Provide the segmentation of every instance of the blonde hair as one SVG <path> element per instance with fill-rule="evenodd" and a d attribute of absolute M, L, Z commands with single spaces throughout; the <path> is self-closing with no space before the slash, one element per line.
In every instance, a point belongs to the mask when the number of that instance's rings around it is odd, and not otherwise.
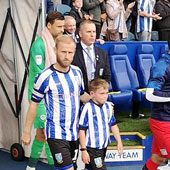
<path fill-rule="evenodd" d="M 56 40 L 56 49 L 58 45 L 61 41 L 62 42 L 68 44 L 74 43 L 76 47 L 76 45 L 74 40 L 71 36 L 67 35 L 61 35 L 57 37 Z"/>
<path fill-rule="evenodd" d="M 98 89 L 102 87 L 105 89 L 108 89 L 109 87 L 109 86 L 108 82 L 103 79 L 99 78 L 95 78 L 89 82 L 88 86 L 89 92 L 92 91 L 94 92 Z"/>

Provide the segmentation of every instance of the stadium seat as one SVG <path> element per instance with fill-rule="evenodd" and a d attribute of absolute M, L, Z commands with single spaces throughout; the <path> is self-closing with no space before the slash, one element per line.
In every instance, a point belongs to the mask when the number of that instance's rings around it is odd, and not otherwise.
<path fill-rule="evenodd" d="M 132 114 L 132 118 L 139 118 L 139 103 L 144 100 L 145 100 L 145 95 L 146 89 L 139 89 L 139 84 L 136 72 L 132 68 L 127 55 L 127 49 L 126 45 L 120 44 L 114 44 L 116 45 L 112 45 L 109 50 L 109 56 L 111 71 L 112 78 L 111 79 L 112 87 L 114 91 L 124 91 L 128 90 L 132 92 L 133 93 L 133 97 L 132 99 L 133 103 Z"/>
<path fill-rule="evenodd" d="M 56 7 L 56 11 L 57 11 L 63 14 L 64 15 L 69 15 L 69 13 L 71 9 L 71 7 L 65 4 L 58 4 Z"/>
<path fill-rule="evenodd" d="M 151 34 L 151 41 L 158 41 L 159 40 L 158 31 L 152 31 Z"/>
<path fill-rule="evenodd" d="M 160 58 L 164 56 L 163 55 L 169 51 L 169 49 L 168 44 L 165 44 L 164 46 L 163 44 L 160 50 Z"/>
<path fill-rule="evenodd" d="M 114 102 L 112 103 L 117 104 L 121 104 L 130 103 L 132 102 L 132 98 L 133 94 L 132 91 L 127 90 L 121 91 L 113 91 L 113 90 L 111 82 L 109 88 L 108 101 Z"/>
<path fill-rule="evenodd" d="M 150 69 L 155 62 L 155 59 L 153 53 L 153 46 L 149 44 L 142 44 L 138 46 L 137 51 L 136 57 L 137 73 L 140 87 L 145 88 L 147 86 L 150 75 Z"/>
<path fill-rule="evenodd" d="M 129 32 L 128 33 L 128 37 L 123 41 L 136 41 L 135 36 L 133 33 Z"/>

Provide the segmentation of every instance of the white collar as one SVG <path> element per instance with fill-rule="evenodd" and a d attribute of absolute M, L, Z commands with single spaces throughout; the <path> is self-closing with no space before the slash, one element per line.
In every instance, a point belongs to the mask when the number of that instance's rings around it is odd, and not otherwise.
<path fill-rule="evenodd" d="M 83 49 L 87 49 L 87 47 L 91 47 L 89 48 L 94 49 L 94 44 L 93 44 L 89 46 L 85 45 L 82 41 L 80 42 Z"/>

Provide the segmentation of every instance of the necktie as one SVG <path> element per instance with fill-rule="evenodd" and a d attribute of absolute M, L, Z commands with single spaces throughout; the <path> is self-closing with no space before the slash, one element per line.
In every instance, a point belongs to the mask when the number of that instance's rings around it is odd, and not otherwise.
<path fill-rule="evenodd" d="M 80 18 L 83 18 L 83 15 L 81 11 L 79 9 L 78 11 Z"/>
<path fill-rule="evenodd" d="M 88 80 L 89 81 L 93 79 L 94 77 L 94 71 L 95 67 L 94 69 L 94 63 L 91 53 L 91 47 L 87 47 L 86 50 L 87 48 L 87 59 L 86 63 L 87 61 L 86 65 L 87 69 L 85 70 L 87 70 Z"/>

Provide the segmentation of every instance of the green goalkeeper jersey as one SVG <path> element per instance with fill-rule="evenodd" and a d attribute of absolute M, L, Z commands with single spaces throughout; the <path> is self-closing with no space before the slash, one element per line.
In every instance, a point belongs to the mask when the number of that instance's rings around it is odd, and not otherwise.
<path fill-rule="evenodd" d="M 45 67 L 45 48 L 44 43 L 41 37 L 40 37 L 33 42 L 30 53 L 29 73 L 28 80 L 28 97 L 29 101 L 31 100 L 31 96 L 34 84 L 34 81 L 37 75 L 41 73 Z M 34 127 L 37 128 L 44 128 L 44 123 L 46 120 L 46 112 L 45 110 L 43 101 L 41 101 L 38 106 L 37 113 L 34 122 Z"/>

